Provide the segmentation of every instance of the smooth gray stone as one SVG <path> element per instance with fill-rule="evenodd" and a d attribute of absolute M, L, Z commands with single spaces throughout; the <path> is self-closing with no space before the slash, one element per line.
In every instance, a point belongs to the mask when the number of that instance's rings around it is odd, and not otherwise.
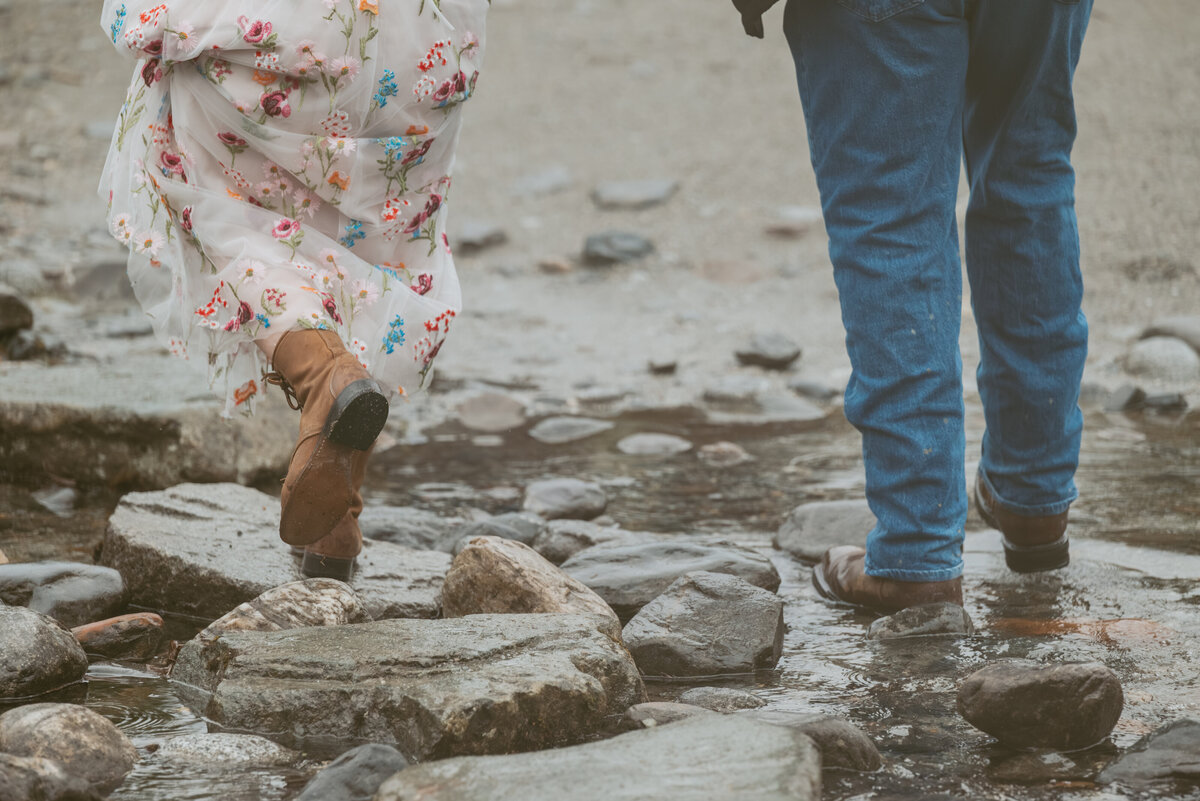
<path fill-rule="evenodd" d="M 972 636 L 975 630 L 973 622 L 964 608 L 954 603 L 932 603 L 903 609 L 891 615 L 873 621 L 868 628 L 867 639 L 884 641 L 903 638 L 927 636 Z"/>
<path fill-rule="evenodd" d="M 383 784 L 374 801 L 529 801 L 666 799 L 680 801 L 815 801 L 820 797 L 820 755 L 810 739 L 799 732 L 740 718 L 708 715 L 666 726 L 626 733 L 601 742 L 528 754 L 452 759 L 415 767 L 398 773 Z"/>
<path fill-rule="evenodd" d="M 774 667 L 781 655 L 784 632 L 783 600 L 773 592 L 759 588 L 735 576 L 704 572 L 692 572 L 683 576 L 639 610 L 623 629 L 622 638 L 642 673 L 648 676 L 705 676 L 750 672 L 756 669 Z"/>
<path fill-rule="evenodd" d="M 867 535 L 876 526 L 876 519 L 865 499 L 810 502 L 796 507 L 787 517 L 773 538 L 773 546 L 807 562 L 819 562 L 827 549 L 840 545 L 852 545 L 865 546 Z"/>
<path fill-rule="evenodd" d="M 505 432 L 522 426 L 525 421 L 525 404 L 513 397 L 495 392 L 485 392 L 466 399 L 456 407 L 456 412 L 461 423 L 470 430 L 491 433 Z"/>
<path fill-rule="evenodd" d="M 157 653 L 164 634 L 162 617 L 152 613 L 143 612 L 124 615 L 72 628 L 71 633 L 89 656 L 115 660 L 146 662 Z"/>
<path fill-rule="evenodd" d="M 1007 660 L 994 663 L 968 676 L 958 687 L 957 710 L 972 725 L 1010 746 L 1072 750 L 1089 747 L 1107 739 L 1120 716 L 1123 706 L 1123 693 L 1119 678 L 1102 663 L 1075 663 L 1047 665 L 1024 660 Z"/>
<path fill-rule="evenodd" d="M 532 548 L 553 564 L 560 565 L 579 552 L 600 544 L 627 543 L 643 541 L 646 537 L 611 526 L 602 526 L 589 521 L 566 519 L 552 520 L 545 530 L 536 537 L 531 544 Z"/>
<path fill-rule="evenodd" d="M 1135 343 L 1125 356 L 1124 366 L 1128 372 L 1155 380 L 1170 382 L 1188 382 L 1200 380 L 1200 353 L 1185 341 L 1174 337 L 1154 336 Z"/>
<path fill-rule="evenodd" d="M 120 571 L 130 591 L 131 603 L 153 609 L 213 619 L 279 585 L 302 579 L 298 561 L 278 539 L 279 501 L 271 496 L 239 485 L 223 484 L 208 485 L 188 484 L 157 492 L 125 494 L 109 521 L 100 561 Z M 440 614 L 441 585 L 452 557 L 440 551 L 415 550 L 382 542 L 366 540 L 351 585 L 362 599 L 368 613 L 375 620 L 398 617 L 434 618 Z"/>
<path fill-rule="evenodd" d="M 759 708 L 765 706 L 766 702 L 760 698 L 748 692 L 731 688 L 713 687 L 695 687 L 686 691 L 679 696 L 678 701 L 682 704 L 694 705 L 720 713 L 730 713 L 741 710 Z"/>
<path fill-rule="evenodd" d="M 615 426 L 612 422 L 582 417 L 567 416 L 544 418 L 530 429 L 529 434 L 534 439 L 547 444 L 564 444 L 579 441 L 610 430 Z"/>
<path fill-rule="evenodd" d="M 1193 718 L 1181 718 L 1166 725 L 1141 739 L 1116 761 L 1101 773 L 1098 780 L 1102 783 L 1120 782 L 1133 785 L 1163 780 L 1200 781 L 1200 720 Z"/>
<path fill-rule="evenodd" d="M 674 195 L 679 187 L 679 182 L 672 179 L 642 179 L 638 180 L 606 181 L 597 184 L 592 193 L 592 199 L 599 208 L 609 210 L 638 210 L 652 207 L 664 203 Z"/>
<path fill-rule="evenodd" d="M 453 552 L 456 557 L 475 537 L 497 537 L 517 541 L 529 546 L 546 529 L 547 521 L 539 516 L 532 513 L 518 512 L 505 514 L 471 523 L 459 529 Z"/>
<path fill-rule="evenodd" d="M 482 221 L 469 220 L 460 224 L 456 233 L 450 237 L 456 250 L 463 254 L 468 254 L 507 243 L 509 237 L 507 231 L 502 227 L 493 223 Z"/>
<path fill-rule="evenodd" d="M 0 602 L 15 606 L 24 606 L 53 618 L 69 628 L 112 617 L 123 611 L 127 603 L 127 593 L 121 574 L 113 569 L 96 565 L 68 562 L 36 562 L 32 563 L 13 563 L 0 565 Z"/>
<path fill-rule="evenodd" d="M 371 621 L 361 599 L 349 585 L 337 580 L 325 578 L 309 578 L 304 580 L 292 582 L 268 590 L 251 601 L 240 605 L 199 632 L 196 636 L 206 642 L 236 631 L 274 631 L 321 626 L 332 626 Z"/>
<path fill-rule="evenodd" d="M 591 266 L 605 266 L 634 261 L 654 253 L 654 245 L 650 240 L 636 233 L 620 231 L 607 231 L 589 236 L 585 242 L 583 253 L 584 264 Z"/>
<path fill-rule="evenodd" d="M 205 765 L 244 769 L 286 766 L 293 765 L 302 758 L 301 754 L 260 736 L 234 733 L 197 733 L 172 737 L 155 754 L 155 759 L 192 765 Z"/>
<path fill-rule="evenodd" d="M 647 702 L 632 706 L 625 711 L 622 720 L 622 728 L 629 730 L 637 730 L 666 725 L 699 716 L 710 716 L 718 714 L 705 708 L 684 703 L 664 702 Z"/>
<path fill-rule="evenodd" d="M 539 515 L 547 520 L 565 519 L 591 520 L 603 513 L 607 505 L 607 495 L 599 485 L 573 478 L 554 478 L 531 483 L 527 486 L 523 505 L 525 510 Z"/>
<path fill-rule="evenodd" d="M 743 403 L 754 400 L 770 388 L 770 381 L 758 375 L 740 375 L 736 374 L 720 378 L 706 388 L 703 396 L 705 400 L 717 403 Z"/>
<path fill-rule="evenodd" d="M 332 762 L 307 784 L 295 801 L 371 801 L 384 781 L 409 765 L 408 760 L 393 747 L 381 744 L 367 744 L 347 751 Z"/>
<path fill-rule="evenodd" d="M 138 759 L 136 750 L 129 738 L 107 719 L 90 709 L 76 704 L 42 703 L 18 707 L 0 715 L 0 751 L 20 756 L 46 758 L 60 763 L 68 773 L 81 777 L 102 793 L 107 794 L 120 785 Z"/>
<path fill-rule="evenodd" d="M 735 443 L 722 441 L 705 445 L 700 448 L 698 456 L 701 461 L 712 467 L 726 468 L 752 461 L 755 458 L 742 447 Z"/>
<path fill-rule="evenodd" d="M 185 700 L 208 719 L 229 730 L 270 733 L 273 738 L 316 737 L 394 744 L 409 758 L 424 760 L 463 754 L 494 753 L 541 748 L 591 737 L 603 729 L 608 719 L 643 699 L 643 686 L 629 654 L 604 632 L 609 624 L 602 618 L 575 615 L 517 614 L 513 615 L 475 615 L 449 620 L 399 620 L 274 632 L 230 633 L 208 644 L 193 639 L 182 650 L 173 676 Z"/>
<path fill-rule="evenodd" d="M 549 165 L 539 171 L 522 176 L 515 184 L 513 188 L 513 193 L 518 196 L 533 197 L 557 194 L 570 188 L 575 181 L 568 167 L 561 165 Z"/>
<path fill-rule="evenodd" d="M 26 608 L 0 604 L 0 700 L 25 698 L 43 694 L 76 682 L 84 678 L 88 665 L 88 659 L 83 649 L 68 630 L 52 619 Z"/>
<path fill-rule="evenodd" d="M 679 578 L 688 573 L 702 571 L 735 575 L 756 586 L 775 592 L 780 584 L 779 574 L 766 557 L 750 549 L 727 543 L 698 543 L 676 538 L 629 544 L 598 545 L 575 554 L 562 565 L 563 570 L 583 582 L 605 599 L 623 621 L 629 620 L 644 606 L 662 593 Z"/>
<path fill-rule="evenodd" d="M 631 435 L 620 440 L 617 444 L 618 450 L 628 455 L 645 456 L 671 456 L 681 454 L 691 450 L 693 446 L 691 442 L 681 437 L 665 434 L 643 433 Z"/>
<path fill-rule="evenodd" d="M 10 335 L 19 331 L 32 328 L 34 321 L 33 312 L 26 302 L 11 288 L 0 285 L 0 337 Z"/>
<path fill-rule="evenodd" d="M 743 347 L 736 351 L 736 357 L 741 364 L 748 366 L 757 366 L 772 370 L 785 370 L 801 357 L 801 348 L 787 336 L 779 333 L 765 333 L 756 335 Z"/>
<path fill-rule="evenodd" d="M 436 550 L 449 552 L 461 536 L 461 529 L 469 523 L 464 517 L 443 517 L 431 511 L 417 507 L 369 506 L 362 510 L 359 519 L 359 525 L 364 537 L 378 541 L 420 550 Z"/>
<path fill-rule="evenodd" d="M 788 388 L 799 395 L 819 403 L 827 403 L 834 400 L 841 395 L 842 391 L 817 381 L 801 378 L 797 378 L 788 381 Z"/>
<path fill-rule="evenodd" d="M 0 798 L 4 801 L 94 801 L 99 801 L 104 797 L 84 779 L 67 772 L 60 762 L 48 759 L 0 753 Z"/>
<path fill-rule="evenodd" d="M 1161 319 L 1157 321 L 1143 332 L 1142 338 L 1157 337 L 1172 337 L 1184 341 L 1200 354 L 1200 315 L 1183 315 Z"/>
<path fill-rule="evenodd" d="M 1160 394 L 1148 395 L 1142 402 L 1143 407 L 1147 409 L 1165 412 L 1180 412 L 1188 408 L 1188 403 L 1184 395 L 1180 393 L 1158 393 Z"/>
<path fill-rule="evenodd" d="M 875 771 L 883 766 L 882 757 L 871 739 L 860 729 L 848 721 L 819 713 L 808 713 L 763 709 L 741 711 L 736 715 L 796 730 L 812 738 L 821 753 L 823 768 L 862 771 Z"/>

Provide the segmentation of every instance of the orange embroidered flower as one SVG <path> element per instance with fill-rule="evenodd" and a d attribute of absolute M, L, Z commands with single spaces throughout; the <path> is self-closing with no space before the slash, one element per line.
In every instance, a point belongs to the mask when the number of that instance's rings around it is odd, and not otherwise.
<path fill-rule="evenodd" d="M 405 135 L 423 135 L 429 132 L 428 126 L 410 125 Z"/>
<path fill-rule="evenodd" d="M 344 175 L 338 171 L 334 171 L 329 177 L 327 181 L 329 184 L 335 186 L 344 191 L 347 189 L 350 181 L 349 177 Z"/>
<path fill-rule="evenodd" d="M 252 379 L 241 387 L 234 390 L 234 395 L 235 405 L 240 405 L 255 395 L 258 390 L 256 382 Z"/>
<path fill-rule="evenodd" d="M 256 69 L 253 73 L 253 80 L 265 87 L 275 82 L 278 76 L 273 73 Z"/>
<path fill-rule="evenodd" d="M 358 6 L 358 10 L 367 12 L 373 15 L 378 15 L 379 10 L 377 0 L 360 0 Z"/>
<path fill-rule="evenodd" d="M 229 197 L 240 202 L 243 198 L 240 194 L 228 188 L 226 190 Z"/>

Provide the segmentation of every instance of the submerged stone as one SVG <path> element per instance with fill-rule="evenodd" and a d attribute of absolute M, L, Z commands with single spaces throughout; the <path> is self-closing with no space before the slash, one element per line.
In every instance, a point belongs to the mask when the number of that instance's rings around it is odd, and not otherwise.
<path fill-rule="evenodd" d="M 530 429 L 529 435 L 536 440 L 548 444 L 564 444 L 582 440 L 612 429 L 615 425 L 608 421 L 576 416 L 558 416 L 543 419 Z"/>
<path fill-rule="evenodd" d="M 820 797 L 820 757 L 811 740 L 800 732 L 735 717 L 705 715 L 695 719 L 629 733 L 595 743 L 528 754 L 452 759 L 413 767 L 394 775 L 380 789 L 374 801 L 560 801 L 564 799 L 668 799 L 675 801 L 815 801 Z"/>
<path fill-rule="evenodd" d="M 679 703 L 699 706 L 719 713 L 731 713 L 739 710 L 760 708 L 764 706 L 766 702 L 751 693 L 731 688 L 715 687 L 698 687 L 687 690 L 678 697 Z"/>
<path fill-rule="evenodd" d="M 822 768 L 851 770 L 868 772 L 877 770 L 883 766 L 883 759 L 873 741 L 859 728 L 846 720 L 823 714 L 760 709 L 743 711 L 736 714 L 756 720 L 793 729 L 810 737 L 821 752 Z"/>
<path fill-rule="evenodd" d="M 254 735 L 216 732 L 189 734 L 171 738 L 154 755 L 159 760 L 196 765 L 208 765 L 226 768 L 260 768 L 292 765 L 301 759 L 301 754 L 262 737 Z"/>
<path fill-rule="evenodd" d="M 1200 720 L 1193 718 L 1181 718 L 1166 725 L 1138 741 L 1122 756 L 1099 775 L 1100 783 L 1116 782 L 1134 785 L 1149 782 L 1169 780 L 1200 782 Z"/>
<path fill-rule="evenodd" d="M 868 640 L 890 640 L 902 638 L 929 636 L 972 636 L 975 630 L 973 622 L 964 608 L 956 604 L 943 602 L 928 604 L 905 608 L 889 616 L 875 620 L 870 625 L 866 635 Z"/>
<path fill-rule="evenodd" d="M 605 633 L 609 626 L 603 618 L 574 615 L 525 614 L 521 615 L 476 615 L 450 620 L 401 620 L 264 633 L 229 633 L 212 642 L 190 641 L 182 650 L 173 676 L 186 700 L 214 723 L 231 730 L 268 733 L 274 738 L 331 738 L 393 744 L 409 758 L 424 760 L 463 754 L 484 754 L 544 748 L 577 741 L 601 732 L 608 719 L 643 699 L 641 679 L 629 654 Z"/>

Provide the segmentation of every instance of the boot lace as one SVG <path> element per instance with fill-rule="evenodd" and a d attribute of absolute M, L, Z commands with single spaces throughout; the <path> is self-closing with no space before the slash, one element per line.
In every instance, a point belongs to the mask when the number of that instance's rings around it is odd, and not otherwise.
<path fill-rule="evenodd" d="M 266 383 L 279 386 L 284 393 L 289 407 L 295 410 L 300 410 L 301 406 L 296 393 L 293 387 L 281 373 L 276 371 L 265 373 L 263 377 Z"/>

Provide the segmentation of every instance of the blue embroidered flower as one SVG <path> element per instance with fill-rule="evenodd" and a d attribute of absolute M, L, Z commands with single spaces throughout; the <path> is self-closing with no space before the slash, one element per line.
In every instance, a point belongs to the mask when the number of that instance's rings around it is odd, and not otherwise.
<path fill-rule="evenodd" d="M 403 328 L 405 322 L 403 318 L 397 315 L 389 325 L 388 331 L 383 341 L 386 354 L 393 354 L 396 346 L 403 346 L 405 341 L 405 334 Z"/>
<path fill-rule="evenodd" d="M 377 142 L 385 149 L 385 156 L 389 161 L 394 159 L 403 152 L 407 144 L 403 137 L 393 137 L 386 139 L 378 139 Z"/>
<path fill-rule="evenodd" d="M 111 25 L 110 30 L 112 42 L 116 44 L 118 38 L 123 30 L 127 13 L 126 5 L 122 4 L 116 11 L 115 18 Z"/>
<path fill-rule="evenodd" d="M 348 248 L 353 248 L 358 241 L 363 239 L 367 236 L 363 230 L 363 222 L 359 220 L 352 220 L 345 228 L 346 234 L 339 239 L 339 243 Z"/>
<path fill-rule="evenodd" d="M 398 86 L 395 80 L 395 75 L 393 71 L 389 69 L 385 69 L 382 76 L 378 82 L 378 88 L 373 97 L 375 104 L 381 108 L 387 105 L 387 98 L 396 96 L 398 93 Z"/>
<path fill-rule="evenodd" d="M 270 319 L 264 314 L 260 313 L 256 315 L 256 319 L 262 324 L 264 328 L 269 328 L 271 324 Z"/>

